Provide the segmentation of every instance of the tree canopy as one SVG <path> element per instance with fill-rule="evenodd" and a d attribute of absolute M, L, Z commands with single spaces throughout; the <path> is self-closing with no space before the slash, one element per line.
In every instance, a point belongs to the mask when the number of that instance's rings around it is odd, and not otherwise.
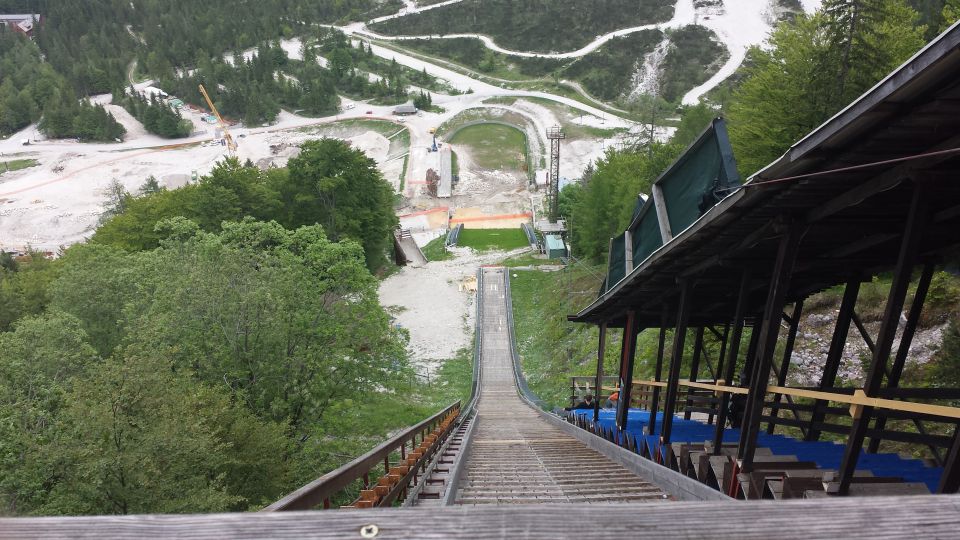
<path fill-rule="evenodd" d="M 245 510 L 262 506 L 315 475 L 324 457 L 326 416 L 343 401 L 394 389 L 409 378 L 404 332 L 394 328 L 378 301 L 376 280 L 367 270 L 362 246 L 351 240 L 332 242 L 319 224 L 288 230 L 277 223 L 246 219 L 222 224 L 219 232 L 203 232 L 197 224 L 179 216 L 159 223 L 160 246 L 136 253 L 101 244 L 80 244 L 66 251 L 50 289 L 53 300 L 42 314 L 22 317 L 10 331 L 0 335 L 0 501 L 6 513 L 87 514 Z"/>

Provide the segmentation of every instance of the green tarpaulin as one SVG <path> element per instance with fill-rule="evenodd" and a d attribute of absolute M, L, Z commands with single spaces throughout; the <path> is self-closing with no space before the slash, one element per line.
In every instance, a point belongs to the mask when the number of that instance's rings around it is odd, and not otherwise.
<path fill-rule="evenodd" d="M 717 117 L 704 132 L 654 183 L 662 189 L 671 235 L 676 237 L 741 184 L 732 150 L 730 146 L 724 121 Z M 641 197 L 637 202 L 630 227 L 633 267 L 639 266 L 663 245 L 663 234 L 660 228 L 656 206 L 652 197 L 645 200 Z M 625 234 L 612 240 L 604 291 L 611 289 L 626 276 L 625 262 L 626 258 Z"/>

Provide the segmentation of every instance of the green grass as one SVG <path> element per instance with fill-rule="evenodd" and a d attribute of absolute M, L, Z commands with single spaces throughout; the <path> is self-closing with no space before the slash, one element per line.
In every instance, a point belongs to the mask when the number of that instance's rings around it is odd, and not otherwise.
<path fill-rule="evenodd" d="M 544 265 L 551 266 L 560 264 L 558 260 L 552 260 L 545 257 L 547 256 L 537 253 L 527 253 L 508 258 L 503 261 L 502 264 L 507 267 L 523 267 L 530 266 L 534 267 Z"/>
<path fill-rule="evenodd" d="M 501 250 L 507 251 L 527 246 L 528 242 L 527 237 L 519 227 L 515 229 L 465 229 L 460 233 L 458 245 L 472 248 L 478 251 Z"/>
<path fill-rule="evenodd" d="M 526 135 L 519 129 L 499 124 L 478 124 L 461 129 L 449 140 L 453 144 L 459 144 L 469 147 L 473 161 L 480 167 L 487 169 L 508 170 L 522 170 L 526 168 Z"/>
<path fill-rule="evenodd" d="M 428 261 L 436 261 L 449 260 L 454 258 L 454 254 L 447 251 L 445 247 L 446 235 L 443 235 L 431 241 L 423 247 L 422 252 Z"/>
<path fill-rule="evenodd" d="M 0 174 L 7 172 L 12 172 L 40 165 L 37 159 L 18 159 L 0 163 Z"/>
<path fill-rule="evenodd" d="M 451 165 L 451 174 L 455 177 L 459 175 L 459 168 L 458 157 L 456 153 L 451 151 L 452 162 Z"/>
<path fill-rule="evenodd" d="M 483 102 L 485 104 L 493 104 L 508 105 L 506 106 L 512 105 L 516 102 L 518 98 L 514 97 L 506 96 L 500 97 L 495 97 L 484 99 Z M 525 98 L 531 100 L 536 98 Z"/>

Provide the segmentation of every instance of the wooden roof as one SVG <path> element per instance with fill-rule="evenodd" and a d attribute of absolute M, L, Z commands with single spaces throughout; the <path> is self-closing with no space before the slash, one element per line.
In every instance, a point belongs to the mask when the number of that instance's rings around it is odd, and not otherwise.
<path fill-rule="evenodd" d="M 784 221 L 793 220 L 809 227 L 802 241 L 788 300 L 798 300 L 814 292 L 842 283 L 857 274 L 869 276 L 891 268 L 895 262 L 914 183 L 923 182 L 932 194 L 932 222 L 928 227 L 920 250 L 924 257 L 938 257 L 960 246 L 960 63 L 960 26 L 958 22 L 881 82 L 803 139 L 655 253 L 580 313 L 569 317 L 570 321 L 620 325 L 627 309 L 636 310 L 641 327 L 658 327 L 665 308 L 672 325 L 678 292 L 677 279 L 694 279 L 694 307 L 691 325 L 717 324 L 730 320 L 743 267 L 752 268 L 756 285 L 751 295 L 751 312 L 762 308 Z"/>

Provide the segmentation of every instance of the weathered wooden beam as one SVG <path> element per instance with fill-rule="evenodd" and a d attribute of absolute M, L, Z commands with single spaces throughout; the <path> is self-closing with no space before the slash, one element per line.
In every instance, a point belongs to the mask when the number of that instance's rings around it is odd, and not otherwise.
<path fill-rule="evenodd" d="M 594 411 L 593 418 L 596 423 L 599 418 L 600 403 L 601 399 L 600 395 L 603 385 L 604 361 L 606 346 L 606 342 L 607 322 L 602 322 L 599 326 L 599 340 L 598 347 L 594 402 Z"/>
<path fill-rule="evenodd" d="M 668 211 L 662 187 L 655 183 L 652 187 L 652 195 L 662 240 L 665 245 L 673 239 L 673 233 L 670 224 Z"/>
<path fill-rule="evenodd" d="M 621 357 L 619 378 L 620 384 L 620 390 L 616 413 L 616 425 L 619 430 L 624 430 L 627 426 L 633 377 L 633 373 L 636 349 L 636 338 L 639 331 L 635 311 L 627 311 L 627 318 L 621 343 Z"/>
<path fill-rule="evenodd" d="M 780 327 L 779 323 L 800 245 L 805 230 L 802 224 L 792 221 L 785 223 L 785 230 L 781 238 L 762 320 L 756 358 L 751 379 L 751 390 L 748 396 L 746 411 L 746 421 L 742 431 L 741 444 L 738 452 L 739 466 L 742 472 L 748 473 L 752 471 L 753 460 L 756 449 L 760 425 L 760 419 Z"/>
<path fill-rule="evenodd" d="M 906 224 L 897 259 L 897 263 L 869 370 L 864 381 L 864 391 L 867 396 L 875 396 L 882 384 L 902 310 L 925 228 L 930 216 L 928 195 L 923 183 L 915 183 Z M 839 494 L 846 495 L 849 491 L 850 486 L 873 410 L 870 406 L 863 408 L 854 420 L 848 439 L 840 469 Z"/>
<path fill-rule="evenodd" d="M 853 316 L 861 282 L 860 277 L 855 277 L 847 281 L 844 292 L 827 356 L 820 382 L 819 388 L 824 389 L 834 386 L 845 346 L 849 329 Z M 821 409 L 827 405 L 823 401 L 816 402 L 817 410 L 812 414 L 805 438 L 808 442 L 819 440 L 820 432 L 813 425 L 824 421 L 825 414 Z"/>
<path fill-rule="evenodd" d="M 900 341 L 893 365 L 890 370 L 887 382 L 887 388 L 894 388 L 898 387 L 913 338 L 916 331 L 934 271 L 934 266 L 933 262 L 927 262 L 923 268 Z M 879 449 L 881 438 L 871 438 L 867 452 L 876 453 Z M 879 413 L 874 427 L 879 430 L 884 430 L 887 418 L 885 414 Z M 931 451 L 939 465 L 944 464 L 938 448 L 931 447 Z M 919 420 L 914 420 L 916 428 L 922 433 L 925 429 Z"/>
<path fill-rule="evenodd" d="M 665 303 L 662 308 L 661 322 L 658 334 L 658 345 L 656 363 L 654 377 L 656 382 L 660 382 L 662 377 L 662 371 L 665 348 L 665 344 L 669 313 L 669 307 Z M 647 435 L 653 435 L 656 431 L 657 417 L 661 388 L 659 385 L 655 385 L 652 392 L 650 410 L 650 419 L 648 424 Z"/>
<path fill-rule="evenodd" d="M 669 444 L 674 410 L 676 405 L 684 345 L 693 299 L 693 285 L 690 280 L 685 279 L 680 282 L 680 295 L 677 320 L 672 348 L 670 369 L 667 384 L 667 391 L 664 406 L 664 417 L 660 433 L 660 445 Z"/>
<path fill-rule="evenodd" d="M 739 351 L 743 333 L 746 308 L 750 286 L 751 270 L 745 270 L 742 275 L 735 309 L 733 317 L 733 329 L 728 343 L 727 364 L 724 373 L 724 383 L 732 386 L 739 355 Z M 722 444 L 722 438 L 726 425 L 729 404 L 731 398 L 730 394 L 724 393 L 721 397 L 713 443 L 713 455 L 720 455 Z"/>
<path fill-rule="evenodd" d="M 689 382 L 697 382 L 701 357 L 703 353 L 704 339 L 704 327 L 702 326 L 697 328 L 695 335 L 693 355 L 691 363 Z M 685 407 L 690 407 L 692 403 L 689 396 L 693 393 L 692 386 L 687 391 L 688 396 L 685 402 Z M 692 414 L 688 411 L 684 411 L 684 420 L 690 420 Z"/>
<path fill-rule="evenodd" d="M 0 518 L 0 540 L 103 538 L 108 537 L 141 540 L 190 538 L 196 540 L 231 538 L 238 540 L 272 538 L 280 540 L 376 538 L 386 540 L 402 538 L 543 539 L 595 537 L 600 530 L 606 536 L 630 538 L 643 531 L 645 536 L 665 539 L 714 538 L 805 540 L 812 538 L 836 538 L 874 540 L 907 538 L 918 539 L 953 538 L 960 529 L 960 501 L 956 497 L 921 496 L 871 497 L 820 500 L 682 502 L 642 505 L 608 504 L 469 505 L 465 506 L 378 509 L 314 512 L 112 516 L 43 518 Z"/>
<path fill-rule="evenodd" d="M 777 374 L 777 382 L 778 386 L 785 386 L 788 372 L 798 330 L 801 315 L 803 308 L 803 300 L 795 302 L 792 314 L 787 318 L 789 326 L 787 338 L 784 345 L 784 350 L 780 369 Z M 770 417 L 776 418 L 779 410 L 780 395 L 775 393 L 774 400 L 774 405 L 771 409 Z M 775 422 L 768 422 L 767 434 L 773 434 L 776 425 Z M 796 410 L 792 412 L 796 419 L 799 420 Z M 802 435 L 806 435 L 805 429 L 802 428 Z"/>

